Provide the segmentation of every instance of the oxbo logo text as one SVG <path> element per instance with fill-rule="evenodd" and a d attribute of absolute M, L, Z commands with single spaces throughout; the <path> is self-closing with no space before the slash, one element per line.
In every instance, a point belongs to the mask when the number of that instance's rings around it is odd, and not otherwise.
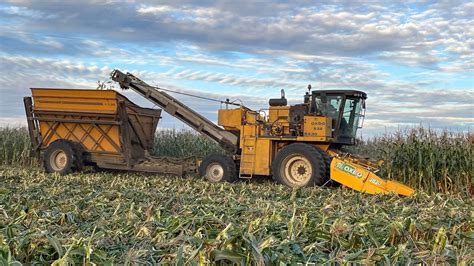
<path fill-rule="evenodd" d="M 350 174 L 359 178 L 362 178 L 362 173 L 361 173 L 355 169 L 355 168 L 350 165 L 339 162 L 336 164 L 336 168 L 340 170 L 344 171 Z"/>

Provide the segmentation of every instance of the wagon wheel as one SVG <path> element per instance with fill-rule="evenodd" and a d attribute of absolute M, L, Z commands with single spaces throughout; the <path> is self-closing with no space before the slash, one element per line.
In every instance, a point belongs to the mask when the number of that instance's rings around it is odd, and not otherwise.
<path fill-rule="evenodd" d="M 46 172 L 51 173 L 58 173 L 64 175 L 72 172 L 81 170 L 82 166 L 82 161 L 80 149 L 71 142 L 64 140 L 60 139 L 55 141 L 48 146 L 43 156 L 43 164 Z"/>

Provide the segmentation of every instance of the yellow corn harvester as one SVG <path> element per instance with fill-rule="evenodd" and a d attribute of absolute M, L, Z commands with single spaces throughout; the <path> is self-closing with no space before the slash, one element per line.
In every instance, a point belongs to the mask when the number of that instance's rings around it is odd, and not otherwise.
<path fill-rule="evenodd" d="M 280 99 L 270 99 L 270 107 L 266 110 L 253 111 L 242 107 L 235 109 L 220 109 L 218 115 L 219 125 L 232 132 L 239 132 L 239 178 L 250 178 L 255 175 L 273 175 L 274 179 L 280 183 L 293 187 L 301 187 L 311 185 L 323 185 L 330 179 L 352 189 L 372 194 L 383 193 L 393 193 L 408 196 L 413 194 L 415 190 L 395 181 L 384 180 L 375 174 L 379 164 L 338 151 L 342 146 L 355 144 L 356 131 L 363 122 L 366 94 L 359 91 L 340 91 L 328 90 L 326 91 L 314 91 L 305 95 L 305 100 L 303 104 L 288 106 L 283 94 Z M 220 176 L 212 178 L 212 166 L 201 173 L 211 179 L 218 180 Z M 206 160 L 203 168 L 211 162 Z"/>
<path fill-rule="evenodd" d="M 225 108 L 218 110 L 218 127 L 214 124 L 164 92 L 160 88 L 151 86 L 129 73 L 125 74 L 116 69 L 112 74 L 112 79 L 120 83 L 121 88 L 134 90 L 199 132 L 215 140 L 233 156 L 212 155 L 204 159 L 199 166 L 199 174 L 212 182 L 233 181 L 239 178 L 251 178 L 255 176 L 272 176 L 277 182 L 292 187 L 302 187 L 314 185 L 323 185 L 331 180 L 358 191 L 374 194 L 379 193 L 394 193 L 407 196 L 413 195 L 414 190 L 398 182 L 384 180 L 375 174 L 376 163 L 340 152 L 340 148 L 345 145 L 354 145 L 357 130 L 361 127 L 365 112 L 366 93 L 354 90 L 312 90 L 310 85 L 304 97 L 303 103 L 289 106 L 282 89 L 281 98 L 269 99 L 269 107 L 256 111 L 228 101 L 223 102 Z M 228 108 L 236 104 L 238 108 Z"/>
<path fill-rule="evenodd" d="M 302 104 L 288 106 L 283 90 L 280 98 L 270 99 L 268 108 L 253 110 L 229 100 L 221 102 L 224 107 L 218 111 L 218 125 L 217 125 L 168 94 L 161 88 L 149 85 L 133 75 L 116 70 L 111 73 L 111 78 L 120 84 L 121 89 L 132 89 L 161 108 L 166 112 L 182 121 L 198 132 L 214 140 L 228 151 L 228 155 L 215 154 L 203 159 L 198 168 L 199 174 L 211 182 L 231 182 L 241 178 L 249 179 L 255 176 L 272 176 L 275 181 L 291 187 L 302 187 L 326 184 L 331 180 L 358 191 L 374 194 L 379 193 L 393 193 L 408 196 L 413 194 L 414 190 L 398 182 L 384 180 L 376 175 L 377 163 L 342 152 L 341 147 L 355 144 L 356 133 L 364 118 L 366 93 L 354 90 L 312 90 L 309 85 Z M 124 106 L 110 119 L 119 125 L 114 133 L 118 138 L 114 156 L 103 151 L 99 152 L 84 148 L 85 133 L 86 127 L 67 124 L 65 134 L 72 146 L 82 147 L 82 154 L 75 152 L 73 157 L 78 161 L 100 165 L 105 168 L 160 172 L 171 172 L 163 170 L 170 166 L 155 163 L 160 158 L 151 158 L 148 154 L 152 136 L 143 137 L 143 143 L 148 145 L 136 145 L 135 152 L 131 155 L 133 141 L 130 136 L 136 136 L 140 140 L 138 132 L 142 119 L 136 119 L 129 125 L 123 121 L 131 120 L 130 114 Z M 54 154 L 42 141 L 41 132 L 58 124 L 72 122 L 81 124 L 82 119 L 87 116 L 80 115 L 73 121 L 62 114 L 54 113 L 47 119 L 38 116 L 29 98 L 25 103 L 32 141 L 39 150 L 44 149 L 46 155 Z M 102 130 L 98 121 L 88 121 L 93 124 L 93 128 L 100 131 L 100 140 L 110 138 L 109 131 Z M 192 167 L 178 167 L 181 172 L 189 172 Z M 71 100 L 56 99 L 66 105 Z M 39 121 L 39 129 L 30 121 Z M 54 162 L 54 158 L 46 158 L 44 162 Z M 144 110 L 133 107 L 143 116 Z M 87 111 L 92 115 L 97 112 L 92 109 Z M 156 127 L 157 120 L 153 120 L 152 128 Z M 127 102 L 127 106 L 133 105 Z"/>

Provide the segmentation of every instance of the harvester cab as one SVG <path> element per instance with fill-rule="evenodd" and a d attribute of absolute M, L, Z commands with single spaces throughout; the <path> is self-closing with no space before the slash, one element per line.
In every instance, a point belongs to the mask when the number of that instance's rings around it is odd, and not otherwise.
<path fill-rule="evenodd" d="M 367 97 L 366 93 L 354 90 L 317 90 L 319 91 L 312 91 L 310 105 L 310 114 L 321 116 L 325 116 L 331 118 L 332 137 L 334 138 L 333 143 L 343 145 L 351 145 L 355 144 L 355 140 L 358 128 L 362 127 L 365 111 L 365 101 Z"/>

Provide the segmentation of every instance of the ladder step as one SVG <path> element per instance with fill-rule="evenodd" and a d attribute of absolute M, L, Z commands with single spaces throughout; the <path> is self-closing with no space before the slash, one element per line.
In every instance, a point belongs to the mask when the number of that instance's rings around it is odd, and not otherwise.
<path fill-rule="evenodd" d="M 253 176 L 253 174 L 241 174 L 243 173 L 239 174 L 239 178 L 246 179 L 251 179 Z"/>
<path fill-rule="evenodd" d="M 242 154 L 240 160 L 241 161 L 239 177 L 242 178 L 249 179 L 253 177 L 256 157 L 256 137 L 254 136 L 247 136 L 244 138 L 243 145 Z"/>

